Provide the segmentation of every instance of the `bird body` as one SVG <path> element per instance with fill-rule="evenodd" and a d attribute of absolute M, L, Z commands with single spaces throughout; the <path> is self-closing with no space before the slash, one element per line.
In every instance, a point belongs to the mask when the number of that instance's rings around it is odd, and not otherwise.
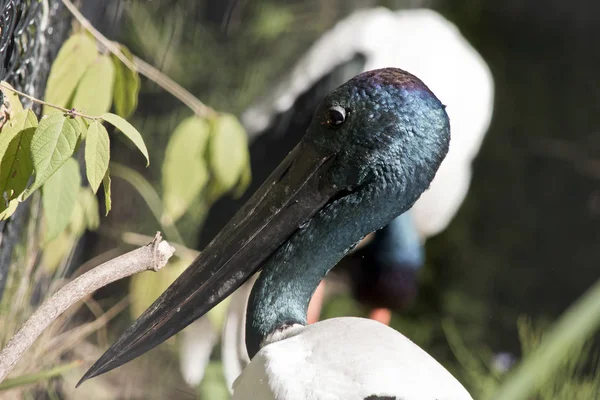
<path fill-rule="evenodd" d="M 369 233 L 380 229 L 408 210 L 429 186 L 448 151 L 450 136 L 449 119 L 441 102 L 419 78 L 399 68 L 384 68 L 359 74 L 327 95 L 318 106 L 306 135 L 242 208 L 189 267 L 90 368 L 80 382 L 115 368 L 149 350 L 197 320 L 261 270 L 249 296 L 246 317 L 246 346 L 251 362 L 236 384 L 236 389 L 253 398 L 294 399 L 301 387 L 315 385 L 306 374 L 291 379 L 289 374 L 312 368 L 336 378 L 332 387 L 324 379 L 312 393 L 315 398 L 347 398 L 340 388 L 358 386 L 368 396 L 393 396 L 405 400 L 426 399 L 427 393 L 442 399 L 470 400 L 468 393 L 446 370 L 422 350 L 399 333 L 378 323 L 350 318 L 343 318 L 306 327 L 306 313 L 311 296 L 329 270 Z M 403 373 L 401 386 L 389 381 L 396 375 L 394 371 Z M 434 391 L 431 386 L 440 384 L 441 392 Z M 294 359 L 286 363 L 287 353 Z"/>
<path fill-rule="evenodd" d="M 233 385 L 233 400 L 355 400 L 362 400 L 372 396 L 394 396 L 398 399 L 423 400 L 461 400 L 472 399 L 467 391 L 434 359 L 407 338 L 384 324 L 368 319 L 348 317 L 330 319 L 306 326 L 290 327 L 279 336 L 284 337 L 263 347 Z"/>

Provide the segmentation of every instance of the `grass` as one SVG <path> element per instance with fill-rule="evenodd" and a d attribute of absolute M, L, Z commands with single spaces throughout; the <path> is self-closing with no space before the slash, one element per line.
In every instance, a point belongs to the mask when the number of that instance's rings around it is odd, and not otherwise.
<path fill-rule="evenodd" d="M 592 400 L 600 398 L 600 360 L 591 342 L 574 343 L 565 356 L 560 359 L 545 380 L 537 382 L 527 382 L 532 387 L 538 386 L 538 389 L 532 390 L 528 396 L 520 393 L 514 395 L 529 400 Z M 457 328 L 452 322 L 446 320 L 443 324 L 445 334 L 452 350 L 457 359 L 460 366 L 461 373 L 459 377 L 470 390 L 474 399 L 491 400 L 499 398 L 501 389 L 503 390 L 516 373 L 523 373 L 519 368 L 512 368 L 507 371 L 498 369 L 494 364 L 495 356 L 491 350 L 484 348 L 474 350 L 465 345 Z M 517 322 L 523 360 L 527 360 L 540 349 L 552 330 L 535 327 L 529 318 L 521 317 Z M 553 367 L 551 364 L 537 365 L 538 377 L 541 378 L 545 369 Z"/>

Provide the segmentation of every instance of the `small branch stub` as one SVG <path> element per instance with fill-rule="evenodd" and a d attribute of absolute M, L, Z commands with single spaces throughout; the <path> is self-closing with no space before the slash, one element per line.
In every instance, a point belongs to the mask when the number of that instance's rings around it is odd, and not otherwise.
<path fill-rule="evenodd" d="M 53 321 L 72 305 L 91 294 L 98 289 L 113 282 L 143 271 L 150 270 L 157 271 L 166 265 L 175 250 L 168 242 L 162 240 L 161 233 L 157 232 L 152 242 L 146 245 L 108 261 L 96 267 L 68 283 L 37 309 L 8 343 L 0 354 L 0 382 L 2 382 L 13 368 L 24 353 Z"/>

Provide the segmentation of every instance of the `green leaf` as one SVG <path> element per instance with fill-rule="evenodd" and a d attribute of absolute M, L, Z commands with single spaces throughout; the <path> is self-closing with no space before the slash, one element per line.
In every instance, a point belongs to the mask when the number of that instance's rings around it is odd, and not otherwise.
<path fill-rule="evenodd" d="M 25 192 L 24 197 L 28 196 L 36 190 L 62 166 L 71 156 L 74 153 L 79 135 L 79 124 L 73 119 L 61 114 L 52 114 L 49 116 L 42 118 L 38 126 L 33 135 L 31 142 L 31 155 L 36 176 L 33 185 Z"/>
<path fill-rule="evenodd" d="M 170 139 L 167 147 L 162 169 L 163 205 L 163 213 L 175 221 L 183 215 L 191 203 L 195 199 L 205 186 L 208 180 L 208 170 L 203 158 L 209 134 L 209 127 L 206 121 L 197 117 L 190 117 L 179 124 Z"/>
<path fill-rule="evenodd" d="M 84 233 L 86 229 L 92 230 L 96 230 L 100 223 L 99 209 L 97 199 L 92 190 L 88 187 L 80 187 L 75 206 L 69 225 L 69 230 L 75 237 L 79 237 Z"/>
<path fill-rule="evenodd" d="M 124 118 L 128 118 L 135 110 L 137 106 L 139 92 L 141 84 L 139 74 L 125 66 L 113 53 L 112 58 L 115 71 L 115 76 L 113 93 L 113 97 L 114 108 L 117 114 Z M 128 60 L 132 60 L 133 56 L 125 46 L 120 46 L 122 52 Z"/>
<path fill-rule="evenodd" d="M 8 205 L 4 211 L 0 212 L 0 221 L 2 221 L 8 219 L 16 210 L 20 202 L 16 199 L 9 201 Z"/>
<path fill-rule="evenodd" d="M 142 137 L 140 133 L 128 122 L 124 119 L 114 114 L 110 113 L 106 113 L 102 115 L 102 119 L 109 123 L 118 129 L 130 139 L 136 146 L 144 156 L 147 162 L 147 166 L 149 166 L 149 158 L 147 149 Z"/>
<path fill-rule="evenodd" d="M 96 44 L 94 40 L 84 33 L 78 33 L 71 36 L 63 45 L 52 65 L 48 79 L 44 100 L 54 105 L 67 108 L 75 90 L 87 69 L 98 56 L 98 52 Z M 49 107 L 45 106 L 43 112 L 44 115 L 54 110 Z"/>
<path fill-rule="evenodd" d="M 216 196 L 229 191 L 235 187 L 238 181 L 242 180 L 241 184 L 242 188 L 249 178 L 248 173 L 244 176 L 245 171 L 249 168 L 249 158 L 247 136 L 244 129 L 235 116 L 228 114 L 222 114 L 212 122 L 212 128 L 211 137 L 209 145 L 209 158 L 211 170 L 214 177 L 216 189 L 214 191 Z"/>
<path fill-rule="evenodd" d="M 67 236 L 77 238 L 81 236 L 85 232 L 86 226 L 85 213 L 79 199 L 75 203 L 68 226 L 68 229 L 64 231 Z M 55 238 L 52 242 L 53 242 L 57 239 Z M 59 237 L 63 235 L 59 235 Z"/>
<path fill-rule="evenodd" d="M 10 115 L 13 116 L 17 114 L 22 111 L 23 111 L 23 107 L 19 97 L 16 93 L 10 90 L 2 88 L 5 100 L 5 104 L 7 101 L 10 108 Z M 0 83 L 4 86 L 11 88 L 14 87 L 5 81 L 1 81 Z"/>
<path fill-rule="evenodd" d="M 30 146 L 34 131 L 37 124 L 37 119 L 32 110 L 21 110 L 4 126 L 0 132 L 0 200 L 0 211 L 4 210 L 7 206 L 6 201 L 10 201 L 19 197 L 26 187 L 33 172 L 33 166 L 31 158 Z"/>
<path fill-rule="evenodd" d="M 240 198 L 244 193 L 247 189 L 251 182 L 252 176 L 250 165 L 248 165 L 247 168 L 244 168 L 234 192 L 234 197 L 236 198 Z"/>
<path fill-rule="evenodd" d="M 55 272 L 68 255 L 74 244 L 76 239 L 71 233 L 66 230 L 64 230 L 55 237 L 54 238 L 43 243 L 43 248 L 46 249 L 43 253 L 42 257 L 41 264 L 46 272 L 51 274 Z M 77 210 L 78 208 L 73 209 Z"/>
<path fill-rule="evenodd" d="M 82 117 L 76 117 L 75 119 L 77 122 L 79 126 L 80 132 L 80 140 L 85 140 L 87 136 L 87 131 L 89 127 L 89 125 L 88 120 Z"/>
<path fill-rule="evenodd" d="M 86 175 L 94 194 L 96 193 L 107 171 L 110 157 L 110 146 L 108 133 L 102 124 L 97 120 L 90 125 L 88 130 L 85 149 L 85 153 Z"/>
<path fill-rule="evenodd" d="M 103 184 L 105 199 L 105 206 L 106 214 L 107 216 L 111 209 L 111 186 L 110 169 L 108 169 L 103 179 Z"/>
<path fill-rule="evenodd" d="M 81 179 L 78 162 L 74 159 L 70 157 L 44 184 L 42 190 L 42 203 L 47 226 L 46 237 L 47 241 L 53 239 L 65 229 L 71 220 L 71 217 L 76 204 L 81 182 Z"/>
<path fill-rule="evenodd" d="M 86 70 L 77 87 L 71 106 L 76 109 L 93 116 L 98 116 L 109 111 L 112 103 L 113 90 L 113 86 L 115 78 L 115 70 L 112 61 L 108 55 L 99 55 L 96 59 Z"/>
<path fill-rule="evenodd" d="M 78 202 L 82 207 L 84 213 L 86 228 L 93 231 L 97 229 L 100 224 L 100 220 L 98 200 L 90 188 L 85 188 L 81 187 L 78 198 Z"/>

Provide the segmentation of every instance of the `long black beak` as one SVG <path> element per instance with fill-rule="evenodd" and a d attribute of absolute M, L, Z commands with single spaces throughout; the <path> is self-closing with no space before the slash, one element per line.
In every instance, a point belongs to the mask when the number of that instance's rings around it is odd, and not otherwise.
<path fill-rule="evenodd" d="M 264 261 L 302 225 L 329 202 L 340 190 L 328 182 L 326 173 L 332 165 L 334 154 L 323 154 L 309 144 L 301 142 L 284 160 L 252 197 L 184 272 L 93 365 L 80 380 L 77 386 L 86 380 L 111 370 L 137 357 L 166 340 L 206 313 L 233 292 L 262 267 Z"/>

